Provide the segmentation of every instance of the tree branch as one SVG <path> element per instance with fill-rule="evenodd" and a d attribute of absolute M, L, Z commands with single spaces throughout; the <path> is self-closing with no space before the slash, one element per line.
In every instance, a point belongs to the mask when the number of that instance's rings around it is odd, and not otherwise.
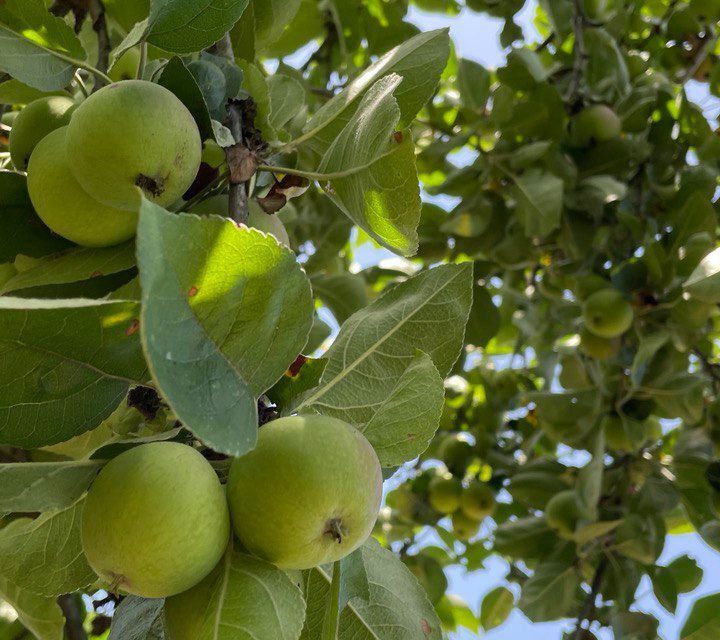
<path fill-rule="evenodd" d="M 92 22 L 93 29 L 96 33 L 98 38 L 98 56 L 96 68 L 105 74 L 109 67 L 109 56 L 112 47 L 108 31 L 105 12 L 105 8 L 102 0 L 89 0 L 89 11 Z M 100 77 L 95 77 L 94 90 L 97 90 L 105 84 Z"/>
<path fill-rule="evenodd" d="M 58 597 L 57 601 L 62 611 L 65 618 L 65 630 L 68 640 L 87 640 L 87 635 L 83 626 L 83 616 L 76 598 L 73 594 L 66 594 Z"/>
<path fill-rule="evenodd" d="M 572 5 L 573 9 L 572 24 L 575 40 L 573 48 L 574 54 L 574 63 L 570 82 L 568 98 L 571 104 L 575 102 L 579 96 L 581 81 L 587 65 L 588 54 L 585 47 L 584 34 L 584 29 L 587 22 L 582 5 L 581 0 L 573 0 Z"/>
<path fill-rule="evenodd" d="M 599 594 L 603 576 L 607 566 L 607 559 L 603 556 L 599 562 L 597 567 L 589 591 L 582 609 L 578 617 L 575 629 L 573 636 L 573 640 L 582 640 L 583 634 L 582 622 L 588 620 L 588 627 L 594 621 L 597 605 L 597 598 Z"/>
<path fill-rule="evenodd" d="M 229 217 L 238 222 L 242 223 L 246 223 L 249 215 L 248 203 L 248 199 L 244 181 L 234 181 L 231 177 L 229 189 L 229 196 L 228 211 Z M 240 101 L 231 101 L 227 106 L 229 128 L 237 145 L 243 145 L 243 128 L 242 107 Z"/>

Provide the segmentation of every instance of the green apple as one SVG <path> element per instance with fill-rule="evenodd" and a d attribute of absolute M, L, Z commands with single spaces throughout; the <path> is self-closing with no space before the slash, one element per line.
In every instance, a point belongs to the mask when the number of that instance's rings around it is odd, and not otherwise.
<path fill-rule="evenodd" d="M 90 96 L 76 109 L 70 122 L 67 137 L 68 156 L 72 159 L 71 168 L 77 180 L 88 194 L 106 205 L 127 210 L 135 210 L 138 206 L 138 187 L 149 200 L 164 205 L 177 201 L 192 183 L 200 165 L 202 146 L 198 128 L 190 112 L 174 94 L 160 85 L 141 80 L 128 80 L 105 86 Z"/>
<path fill-rule="evenodd" d="M 300 415 L 277 419 L 261 427 L 256 448 L 247 454 L 234 460 L 229 473 L 228 494 L 232 519 L 236 534 L 247 549 L 284 569 L 306 569 L 341 559 L 359 547 L 370 534 L 377 518 L 382 494 L 382 476 L 380 464 L 373 448 L 361 433 L 349 424 L 334 418 L 315 415 Z"/>
<path fill-rule="evenodd" d="M 586 300 L 583 306 L 583 318 L 587 329 L 597 336 L 604 338 L 615 338 L 626 332 L 632 325 L 634 317 L 632 306 L 624 297 L 622 293 L 614 289 L 608 288 L 591 294 Z"/>
<path fill-rule="evenodd" d="M 634 450 L 635 446 L 633 440 L 628 432 L 622 419 L 619 415 L 606 415 L 601 422 L 601 427 L 603 431 L 607 448 L 620 452 L 630 452 Z"/>
<path fill-rule="evenodd" d="M 596 335 L 589 331 L 587 327 L 583 327 L 580 336 L 580 348 L 586 355 L 599 360 L 605 360 L 613 357 L 618 353 L 619 347 L 619 340 L 616 338 L 604 338 Z"/>
<path fill-rule="evenodd" d="M 472 481 L 463 491 L 460 502 L 460 506 L 463 513 L 470 518 L 480 521 L 494 512 L 495 506 L 495 495 L 493 490 L 486 484 L 476 481 Z"/>
<path fill-rule="evenodd" d="M 463 491 L 462 484 L 459 479 L 452 477 L 437 477 L 432 479 L 428 486 L 428 501 L 431 507 L 440 514 L 450 514 L 457 510 L 460 506 L 460 499 Z"/>
<path fill-rule="evenodd" d="M 255 200 L 250 200 L 248 204 L 249 210 L 247 226 L 258 229 L 266 233 L 272 234 L 278 241 L 281 244 L 288 246 L 290 242 L 288 234 L 283 223 L 277 215 L 265 213 L 260 206 Z M 219 194 L 210 197 L 193 206 L 190 212 L 200 215 L 217 215 L 227 217 L 228 213 L 228 194 Z"/>
<path fill-rule="evenodd" d="M 67 161 L 66 138 L 66 126 L 52 132 L 41 141 L 32 156 L 28 169 L 28 191 L 33 205 L 38 215 L 52 231 L 73 242 L 87 247 L 108 247 L 125 241 L 136 235 L 137 213 L 116 209 L 102 204 L 87 194 L 76 181 Z"/>
<path fill-rule="evenodd" d="M 574 116 L 571 125 L 571 132 L 574 142 L 580 146 L 587 146 L 592 143 L 605 142 L 618 136 L 621 132 L 621 120 L 611 108 L 605 105 L 598 104 L 587 107 Z"/>
<path fill-rule="evenodd" d="M 15 119 L 9 137 L 9 148 L 13 164 L 17 170 L 23 170 L 27 168 L 30 157 L 37 144 L 49 133 L 68 124 L 76 105 L 69 97 L 52 96 L 37 99 L 27 105 Z"/>
<path fill-rule="evenodd" d="M 171 442 L 155 442 L 138 446 L 124 452 L 109 462 L 98 475 L 88 493 L 83 511 L 82 530 L 82 544 L 88 562 L 102 580 L 108 583 L 112 589 L 150 598 L 168 597 L 189 589 L 208 575 L 220 560 L 229 542 L 230 532 L 229 514 L 224 491 L 212 467 L 198 451 L 183 444 Z"/>
<path fill-rule="evenodd" d="M 558 493 L 549 500 L 545 507 L 545 518 L 547 523 L 550 528 L 557 532 L 560 537 L 566 539 L 572 539 L 574 535 L 576 527 L 581 515 L 576 493 L 572 490 L 566 490 Z"/>
<path fill-rule="evenodd" d="M 454 433 L 444 436 L 439 445 L 437 451 L 437 457 L 444 462 L 448 469 L 453 473 L 460 476 L 464 475 L 467 465 L 473 455 L 473 448 L 468 439 L 467 434 L 461 433 Z"/>
<path fill-rule="evenodd" d="M 115 81 L 129 80 L 136 78 L 139 66 L 141 56 L 139 47 L 132 47 L 124 52 L 115 62 L 108 73 L 109 77 Z"/>
<path fill-rule="evenodd" d="M 451 518 L 453 532 L 458 539 L 462 541 L 467 541 L 478 533 L 480 526 L 480 522 L 477 520 L 468 516 L 461 510 L 454 513 Z"/>

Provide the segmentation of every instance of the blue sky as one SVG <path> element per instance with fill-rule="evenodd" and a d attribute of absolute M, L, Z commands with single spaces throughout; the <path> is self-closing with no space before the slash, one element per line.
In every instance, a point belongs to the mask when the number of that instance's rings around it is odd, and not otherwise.
<path fill-rule="evenodd" d="M 696 533 L 669 537 L 660 560 L 660 564 L 666 564 L 673 559 L 686 553 L 694 557 L 706 572 L 703 582 L 693 593 L 681 596 L 676 617 L 670 615 L 655 601 L 649 581 L 641 583 L 638 593 L 637 610 L 651 611 L 657 615 L 661 621 L 660 632 L 663 640 L 676 640 L 682 622 L 692 603 L 699 596 L 720 591 L 720 555 L 706 546 Z M 467 10 L 454 17 L 425 13 L 412 9 L 410 20 L 424 30 L 448 26 L 459 56 L 476 60 L 486 66 L 493 67 L 503 63 L 504 53 L 499 46 L 499 35 L 503 22 Z M 502 583 L 508 566 L 499 558 L 490 558 L 486 564 L 488 569 L 469 573 L 456 566 L 447 572 L 450 583 L 449 592 L 460 596 L 477 612 L 483 595 Z M 572 624 L 531 624 L 519 611 L 515 611 L 505 624 L 483 636 L 486 640 L 513 640 L 526 637 L 536 640 L 559 640 L 564 630 L 572 628 Z M 535 3 L 528 2 L 518 19 L 528 38 L 532 38 L 535 33 L 532 23 Z M 690 95 L 704 107 L 707 99 L 698 86 L 689 87 Z M 467 640 L 478 636 L 472 633 L 462 631 L 453 636 L 458 640 Z M 600 640 L 612 640 L 612 633 L 599 634 Z"/>

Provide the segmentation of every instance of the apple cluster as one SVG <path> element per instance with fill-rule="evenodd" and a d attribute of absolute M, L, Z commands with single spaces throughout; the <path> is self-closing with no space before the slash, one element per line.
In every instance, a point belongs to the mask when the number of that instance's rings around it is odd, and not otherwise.
<path fill-rule="evenodd" d="M 83 512 L 82 533 L 83 550 L 90 564 L 109 590 L 154 598 L 177 596 L 199 585 L 221 560 L 227 550 L 237 545 L 285 570 L 301 570 L 336 561 L 358 548 L 371 533 L 376 520 L 382 495 L 382 475 L 379 460 L 369 441 L 353 426 L 334 418 L 316 415 L 282 417 L 260 427 L 256 448 L 232 461 L 226 488 L 221 483 L 212 466 L 195 447 L 177 442 L 152 442 L 129 449 L 111 460 L 101 471 L 88 492 Z"/>
<path fill-rule="evenodd" d="M 134 237 L 141 194 L 160 205 L 167 205 L 178 200 L 193 182 L 201 162 L 202 146 L 199 130 L 190 112 L 174 94 L 160 85 L 141 80 L 127 80 L 105 86 L 77 105 L 70 98 L 59 96 L 41 98 L 27 105 L 14 120 L 9 141 L 11 158 L 16 169 L 27 171 L 29 196 L 37 213 L 50 229 L 72 242 L 88 247 L 108 247 Z"/>

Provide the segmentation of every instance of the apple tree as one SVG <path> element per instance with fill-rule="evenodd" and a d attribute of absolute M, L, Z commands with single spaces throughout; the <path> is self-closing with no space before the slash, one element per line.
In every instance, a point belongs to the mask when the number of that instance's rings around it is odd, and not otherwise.
<path fill-rule="evenodd" d="M 716 248 L 720 143 L 712 111 L 720 94 L 720 0 L 441 0 L 0 0 L 0 639 L 233 640 L 437 640 L 462 627 L 476 633 L 498 627 L 517 609 L 533 622 L 564 621 L 564 640 L 658 639 L 658 617 L 634 608 L 642 581 L 669 615 L 703 580 L 703 570 L 690 555 L 659 561 L 667 537 L 695 530 L 714 553 L 720 549 L 720 248 Z M 506 62 L 495 70 L 456 54 L 447 30 L 421 31 L 409 19 L 417 9 L 443 16 L 475 11 L 500 22 Z M 478 571 L 491 556 L 506 561 L 502 582 L 479 585 L 478 602 L 469 605 L 448 593 L 447 567 Z M 699 599 L 682 625 L 681 639 L 720 635 L 720 594 Z M 534 11 L 535 38 L 519 27 L 521 10 Z"/>

